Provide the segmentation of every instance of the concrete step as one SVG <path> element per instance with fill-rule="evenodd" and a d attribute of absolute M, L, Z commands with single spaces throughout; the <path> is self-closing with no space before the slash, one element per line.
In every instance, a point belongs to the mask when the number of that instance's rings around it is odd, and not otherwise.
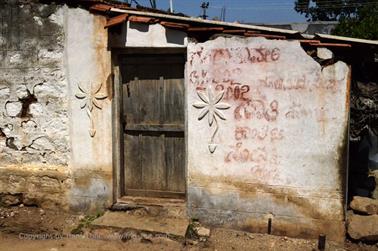
<path fill-rule="evenodd" d="M 111 211 L 124 211 L 131 215 L 136 215 L 143 216 L 147 215 L 157 217 L 178 218 L 187 219 L 186 206 L 186 201 L 178 199 L 157 198 L 135 197 L 127 197 L 125 196 L 118 200 L 117 203 L 112 206 Z"/>
<path fill-rule="evenodd" d="M 151 214 L 141 212 L 138 208 L 137 210 L 119 211 L 108 211 L 102 216 L 92 222 L 90 226 L 91 230 L 107 229 L 111 229 L 115 232 L 135 231 L 137 233 L 147 233 L 159 236 L 166 236 L 172 238 L 180 239 L 184 239 L 187 228 L 189 223 L 188 219 L 180 217 L 163 217 L 159 215 L 149 215 Z"/>

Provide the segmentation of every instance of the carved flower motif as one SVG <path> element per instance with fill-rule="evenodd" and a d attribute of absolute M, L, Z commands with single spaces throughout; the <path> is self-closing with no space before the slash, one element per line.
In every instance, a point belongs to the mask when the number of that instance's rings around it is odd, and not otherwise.
<path fill-rule="evenodd" d="M 80 91 L 79 93 L 75 94 L 76 97 L 83 100 L 80 106 L 83 110 L 86 106 L 89 111 L 92 112 L 93 108 L 93 106 L 95 106 L 99 109 L 102 109 L 102 107 L 98 100 L 102 100 L 108 97 L 107 96 L 106 94 L 99 93 L 100 89 L 101 91 L 102 84 L 100 84 L 98 88 L 94 90 L 86 91 L 78 84 L 78 88 Z"/>
<path fill-rule="evenodd" d="M 81 109 L 85 109 L 90 121 L 89 133 L 91 137 L 94 137 L 96 133 L 94 122 L 92 115 L 93 107 L 97 107 L 98 109 L 102 109 L 102 105 L 97 101 L 107 98 L 106 94 L 99 93 L 102 87 L 102 82 L 97 89 L 87 91 L 80 86 L 80 84 L 78 84 L 78 89 L 81 91 L 74 96 L 82 101 L 80 105 Z"/>
<path fill-rule="evenodd" d="M 199 115 L 198 120 L 202 120 L 208 113 L 208 120 L 209 126 L 213 126 L 212 125 L 217 116 L 218 117 L 223 120 L 227 120 L 226 119 L 224 115 L 220 110 L 225 110 L 230 108 L 230 105 L 229 105 L 225 103 L 220 103 L 224 95 L 224 91 L 219 92 L 214 98 L 214 96 L 211 90 L 211 88 L 207 88 L 207 97 L 203 92 L 197 91 L 197 95 L 198 95 L 202 102 L 197 102 L 193 104 L 194 107 L 198 109 L 203 109 Z"/>
<path fill-rule="evenodd" d="M 210 152 L 213 153 L 215 152 L 217 146 L 214 142 L 215 135 L 216 135 L 219 129 L 218 121 L 217 117 L 223 120 L 227 119 L 221 111 L 222 110 L 230 109 L 230 105 L 224 103 L 220 103 L 224 95 L 224 91 L 220 92 L 214 96 L 212 92 L 211 88 L 207 88 L 207 95 L 202 92 L 198 91 L 197 90 L 197 94 L 202 102 L 197 102 L 192 105 L 198 109 L 202 109 L 202 110 L 198 117 L 198 120 L 202 120 L 208 114 L 208 123 L 211 128 L 214 122 L 215 126 L 215 129 L 211 137 L 208 147 Z"/>

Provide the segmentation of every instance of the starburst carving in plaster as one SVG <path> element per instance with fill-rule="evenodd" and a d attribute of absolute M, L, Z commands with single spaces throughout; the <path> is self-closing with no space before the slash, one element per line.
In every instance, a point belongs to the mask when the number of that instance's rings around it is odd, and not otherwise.
<path fill-rule="evenodd" d="M 103 93 L 99 93 L 102 87 L 102 82 L 96 89 L 86 90 L 79 84 L 78 85 L 79 92 L 75 94 L 75 97 L 81 100 L 80 108 L 85 110 L 90 120 L 90 122 L 89 133 L 91 137 L 94 137 L 96 133 L 95 125 L 92 114 L 94 107 L 95 107 L 101 110 L 102 108 L 100 101 L 105 99 L 109 96 L 108 95 Z"/>
<path fill-rule="evenodd" d="M 224 95 L 224 90 L 214 95 L 210 87 L 207 90 L 207 94 L 201 91 L 197 91 L 197 94 L 201 101 L 202 102 L 196 102 L 192 105 L 196 108 L 202 110 L 198 116 L 198 120 L 202 120 L 207 115 L 209 127 L 215 126 L 215 129 L 210 139 L 208 147 L 210 152 L 213 153 L 215 152 L 217 146 L 218 145 L 214 143 L 214 139 L 219 129 L 218 118 L 222 120 L 227 120 L 221 110 L 226 110 L 231 107 L 229 104 L 220 102 Z"/>

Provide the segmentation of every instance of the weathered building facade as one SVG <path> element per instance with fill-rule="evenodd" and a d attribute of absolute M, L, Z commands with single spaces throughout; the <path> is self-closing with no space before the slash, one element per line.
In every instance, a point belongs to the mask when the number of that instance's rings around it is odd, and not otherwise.
<path fill-rule="evenodd" d="M 188 79 L 188 168 L 190 182 L 188 186 L 189 204 L 195 212 L 215 221 L 220 218 L 227 224 L 239 224 L 247 229 L 265 231 L 269 217 L 274 221 L 276 230 L 298 235 L 312 234 L 314 228 L 323 229 L 326 225 L 332 238 L 343 232 L 343 158 L 347 136 L 349 68 L 345 63 L 339 62 L 323 68 L 305 53 L 298 42 L 237 39 L 217 39 L 203 44 L 191 45 L 188 49 L 190 54 L 188 68 L 194 77 Z M 202 120 L 203 113 L 199 113 L 198 108 L 209 111 Z M 206 146 L 211 137 L 208 150 Z M 208 126 L 207 131 L 202 128 Z"/>
<path fill-rule="evenodd" d="M 25 204 L 84 212 L 103 210 L 130 196 L 178 198 L 187 204 L 188 216 L 213 225 L 220 225 L 252 231 L 265 231 L 269 218 L 273 223 L 273 233 L 310 237 L 325 233 L 333 240 L 341 240 L 345 237 L 346 157 L 349 103 L 350 66 L 334 57 L 331 51 L 323 47 L 333 47 L 316 40 L 301 40 L 297 32 L 209 21 L 144 12 L 81 1 L 83 6 L 12 1 L 2 4 L 1 15 L 0 130 L 0 191 L 2 198 L 13 196 Z M 227 34 L 213 40 L 210 35 Z M 349 46 L 337 44 L 336 49 Z M 309 52 L 315 48 L 315 55 Z"/>
<path fill-rule="evenodd" d="M 23 4 L 15 2 L 1 5 L 1 40 L 2 44 L 1 75 L 1 170 L 1 193 L 22 194 L 25 205 L 36 204 L 42 206 L 57 206 L 68 209 L 89 210 L 93 207 L 104 206 L 111 204 L 112 156 L 110 75 L 111 63 L 110 53 L 107 48 L 108 34 L 104 27 L 107 18 L 90 14 L 87 10 L 59 5 L 45 5 L 34 3 Z M 92 138 L 88 133 L 97 135 Z M 101 99 L 94 105 L 99 96 Z"/>

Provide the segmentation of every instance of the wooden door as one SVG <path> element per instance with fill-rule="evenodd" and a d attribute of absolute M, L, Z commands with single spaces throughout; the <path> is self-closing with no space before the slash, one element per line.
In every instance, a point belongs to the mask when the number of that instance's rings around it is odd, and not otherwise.
<path fill-rule="evenodd" d="M 176 198 L 185 196 L 186 185 L 185 180 L 184 106 L 184 55 L 125 55 L 120 59 L 123 88 L 124 153 L 124 191 L 123 195 L 155 197 L 169 197 Z"/>

